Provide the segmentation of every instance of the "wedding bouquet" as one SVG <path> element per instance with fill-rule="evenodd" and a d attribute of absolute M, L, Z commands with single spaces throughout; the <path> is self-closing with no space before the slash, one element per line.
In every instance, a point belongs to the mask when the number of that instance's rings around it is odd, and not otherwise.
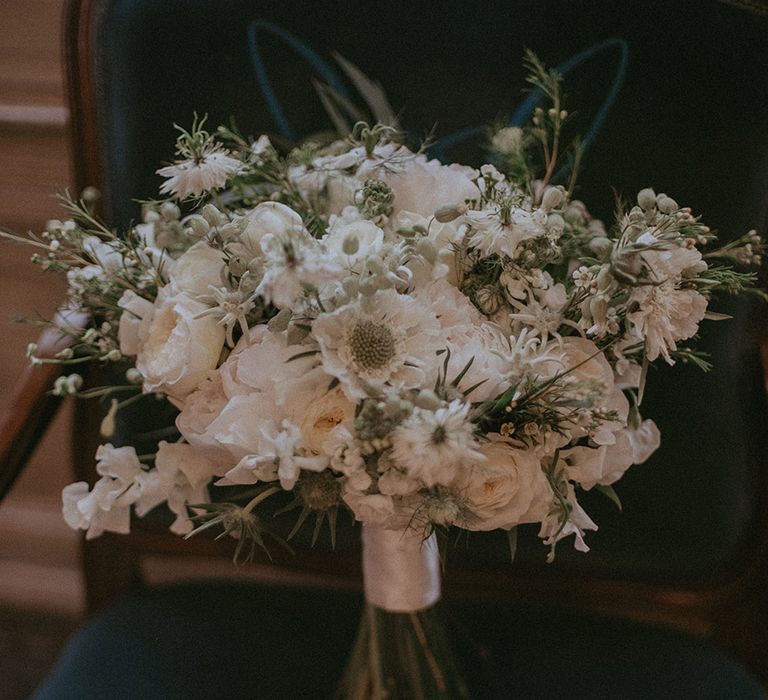
<path fill-rule="evenodd" d="M 113 398 L 102 430 L 108 438 L 121 408 L 149 393 L 165 397 L 178 408 L 178 439 L 160 442 L 152 455 L 106 443 L 96 453 L 98 482 L 72 484 L 63 490 L 64 518 L 91 539 L 106 531 L 128 533 L 130 520 L 165 502 L 176 518 L 170 530 L 186 536 L 212 528 L 237 538 L 237 558 L 250 558 L 268 535 L 282 541 L 270 524 L 270 498 L 291 491 L 297 519 L 288 540 L 314 517 L 314 540 L 326 522 L 334 539 L 339 510 L 361 522 L 367 611 L 343 690 L 351 696 L 383 697 L 410 683 L 443 697 L 465 694 L 430 611 L 441 595 L 436 534 L 449 527 L 485 532 L 535 522 L 552 560 L 557 542 L 572 536 L 577 549 L 587 551 L 584 533 L 597 527 L 577 500 L 581 491 L 597 489 L 616 500 L 612 486 L 630 465 L 643 463 L 659 445 L 659 429 L 639 414 L 646 372 L 652 361 L 708 363 L 693 345 L 699 327 L 713 293 L 748 291 L 756 278 L 741 267 L 758 262 L 763 245 L 754 231 L 720 248 L 708 226 L 669 196 L 644 188 L 631 203 L 618 201 L 615 220 L 605 227 L 575 196 L 580 144 L 568 135 L 571 119 L 561 103 L 560 78 L 529 55 L 530 83 L 545 96 L 528 126 L 488 129 L 489 164 L 476 168 L 441 163 L 406 145 L 389 112 L 382 123 L 357 122 L 347 137 L 309 141 L 283 152 L 265 136 L 250 140 L 228 126 L 209 133 L 203 118 L 179 134 L 174 162 L 160 169 L 164 199 L 144 203 L 143 222 L 120 234 L 103 225 L 92 212 L 93 192 L 78 201 L 64 197 L 71 219 L 52 222 L 34 241 L 36 263 L 67 276 L 70 310 L 91 315 L 85 331 L 61 323 L 74 342 L 53 361 L 72 366 L 93 362 L 113 364 L 124 381 L 85 390 L 80 373 L 60 377 L 55 394 Z M 411 667 L 389 672 L 381 656 L 387 644 L 409 653 Z M 341 110 L 328 89 L 324 97 L 339 122 Z"/>

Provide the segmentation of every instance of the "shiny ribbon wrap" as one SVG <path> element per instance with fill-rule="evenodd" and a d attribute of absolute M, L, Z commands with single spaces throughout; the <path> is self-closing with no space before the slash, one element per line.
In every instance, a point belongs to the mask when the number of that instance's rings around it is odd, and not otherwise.
<path fill-rule="evenodd" d="M 389 530 L 379 527 L 362 524 L 364 590 L 367 602 L 376 607 L 395 613 L 411 613 L 430 607 L 440 599 L 441 591 L 439 556 L 435 533 L 425 540 L 417 533 L 410 531 Z"/>

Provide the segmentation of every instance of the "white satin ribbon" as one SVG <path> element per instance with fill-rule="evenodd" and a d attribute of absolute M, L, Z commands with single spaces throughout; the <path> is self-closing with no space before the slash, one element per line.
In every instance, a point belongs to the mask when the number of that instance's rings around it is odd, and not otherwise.
<path fill-rule="evenodd" d="M 391 530 L 363 524 L 362 528 L 364 589 L 367 602 L 388 612 L 403 613 L 419 611 L 436 603 L 441 595 L 441 587 L 439 557 L 435 533 L 424 541 L 416 532 Z"/>

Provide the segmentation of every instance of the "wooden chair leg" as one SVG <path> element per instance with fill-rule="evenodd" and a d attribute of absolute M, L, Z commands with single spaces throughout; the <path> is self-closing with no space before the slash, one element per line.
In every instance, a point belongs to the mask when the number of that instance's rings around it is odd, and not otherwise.
<path fill-rule="evenodd" d="M 84 572 L 86 604 L 88 613 L 97 612 L 119 597 L 141 589 L 143 584 L 140 562 L 140 558 L 131 544 L 130 537 L 106 533 L 100 537 L 90 541 L 82 540 L 82 560 Z"/>

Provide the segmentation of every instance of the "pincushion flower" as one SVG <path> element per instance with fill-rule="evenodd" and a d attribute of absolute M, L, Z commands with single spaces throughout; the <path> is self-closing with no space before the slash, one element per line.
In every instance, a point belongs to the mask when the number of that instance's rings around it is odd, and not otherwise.
<path fill-rule="evenodd" d="M 338 379 L 346 395 L 352 400 L 364 398 L 370 391 L 380 390 L 387 386 L 398 388 L 415 388 L 421 386 L 425 378 L 425 367 L 433 362 L 439 346 L 439 322 L 431 310 L 417 303 L 411 296 L 399 294 L 392 290 L 378 292 L 370 299 L 359 299 L 344 305 L 332 312 L 320 314 L 312 324 L 312 332 L 320 348 L 323 367 L 326 373 Z"/>

